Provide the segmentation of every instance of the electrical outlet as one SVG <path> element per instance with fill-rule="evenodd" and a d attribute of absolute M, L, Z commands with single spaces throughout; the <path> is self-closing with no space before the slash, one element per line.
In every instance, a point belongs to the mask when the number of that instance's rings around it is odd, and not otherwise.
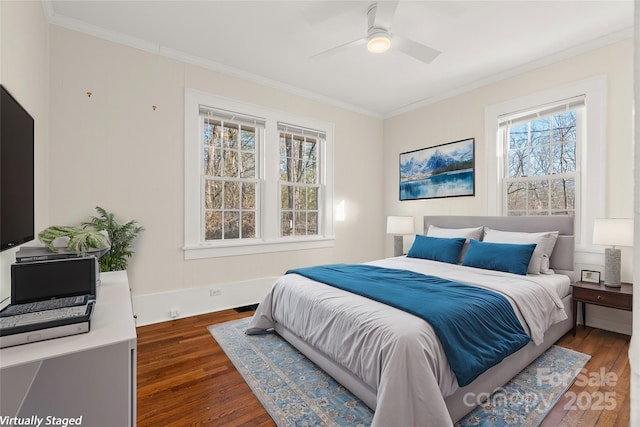
<path fill-rule="evenodd" d="M 221 296 L 222 292 L 221 289 L 210 289 L 210 296 Z"/>
<path fill-rule="evenodd" d="M 179 310 L 177 309 L 171 309 L 169 314 L 171 318 L 177 318 L 179 315 Z"/>

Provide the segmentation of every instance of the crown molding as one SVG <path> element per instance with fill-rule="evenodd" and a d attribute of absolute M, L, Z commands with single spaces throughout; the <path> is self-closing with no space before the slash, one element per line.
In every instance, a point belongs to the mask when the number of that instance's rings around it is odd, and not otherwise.
<path fill-rule="evenodd" d="M 557 62 L 633 37 L 634 31 L 633 27 L 628 28 L 530 62 L 456 88 L 452 90 L 442 92 L 409 104 L 403 107 L 384 113 L 369 110 L 326 96 L 275 80 L 271 79 L 181 51 L 165 47 L 158 44 L 86 23 L 76 19 L 56 14 L 54 10 L 52 0 L 41 0 L 47 21 L 51 24 L 123 45 L 159 55 L 182 62 L 250 81 L 312 100 L 377 119 L 388 119 L 441 101 Z"/>
<path fill-rule="evenodd" d="M 113 31 L 72 18 L 56 14 L 53 8 L 52 0 L 41 0 L 47 21 L 51 24 L 126 46 L 152 53 L 175 60 L 257 83 L 269 87 L 280 90 L 315 101 L 378 119 L 383 119 L 383 114 L 369 110 L 322 95 L 281 82 L 235 68 L 175 49 L 168 48 L 152 42 Z"/>
<path fill-rule="evenodd" d="M 383 114 L 365 109 L 322 95 L 274 80 L 248 72 L 197 56 L 186 53 L 182 51 L 164 47 L 160 47 L 158 52 L 161 56 L 222 73 L 245 80 L 254 82 L 269 87 L 280 90 L 315 101 L 320 102 L 374 118 L 383 119 Z"/>
<path fill-rule="evenodd" d="M 48 22 L 51 22 L 51 18 L 53 17 L 54 13 L 53 5 L 52 0 L 41 0 L 45 17 Z"/>
<path fill-rule="evenodd" d="M 521 66 L 515 67 L 457 88 L 453 90 L 443 92 L 408 105 L 399 109 L 383 114 L 383 119 L 391 118 L 441 101 L 500 81 L 549 65 L 553 64 L 572 57 L 628 39 L 633 37 L 634 31 L 633 26 L 625 29 L 559 52 L 544 57 Z"/>
<path fill-rule="evenodd" d="M 126 35 L 119 32 L 109 30 L 89 24 L 83 21 L 57 14 L 52 10 L 52 0 L 42 0 L 45 7 L 45 12 L 49 23 L 58 26 L 68 29 L 86 34 L 109 41 L 131 47 L 151 53 L 159 54 L 160 46 L 156 43 L 151 42 L 138 38 Z"/>

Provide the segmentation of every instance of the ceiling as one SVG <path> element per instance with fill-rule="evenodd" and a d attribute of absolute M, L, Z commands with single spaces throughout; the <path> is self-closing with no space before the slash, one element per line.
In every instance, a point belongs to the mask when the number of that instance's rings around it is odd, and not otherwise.
<path fill-rule="evenodd" d="M 50 22 L 62 26 L 243 77 L 378 117 L 386 117 L 597 47 L 633 36 L 633 1 L 544 1 L 399 1 L 390 22 L 390 32 L 428 46 L 442 52 L 428 65 L 393 48 L 384 53 L 369 53 L 364 45 L 347 47 L 327 56 L 311 57 L 328 49 L 367 36 L 367 10 L 372 1 L 204 1 L 172 0 L 115 1 L 42 0 Z"/>

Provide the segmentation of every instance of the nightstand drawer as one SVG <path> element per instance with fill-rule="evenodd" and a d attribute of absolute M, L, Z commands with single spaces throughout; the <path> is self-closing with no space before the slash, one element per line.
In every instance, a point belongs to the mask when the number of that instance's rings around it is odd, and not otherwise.
<path fill-rule="evenodd" d="M 574 287 L 573 294 L 574 299 L 584 302 L 626 310 L 632 311 L 632 295 L 630 294 L 609 292 L 602 292 L 598 290 Z"/>

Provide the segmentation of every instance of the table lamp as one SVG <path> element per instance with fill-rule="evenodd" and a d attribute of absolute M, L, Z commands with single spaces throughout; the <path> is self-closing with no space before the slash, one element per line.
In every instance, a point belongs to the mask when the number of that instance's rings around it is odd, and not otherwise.
<path fill-rule="evenodd" d="M 394 235 L 394 256 L 401 256 L 403 253 L 403 235 L 414 234 L 414 217 L 394 216 L 387 216 L 387 234 Z"/>
<path fill-rule="evenodd" d="M 594 219 L 593 243 L 598 245 L 613 246 L 605 248 L 605 278 L 604 285 L 610 287 L 621 287 L 620 277 L 621 267 L 621 251 L 615 246 L 633 246 L 633 223 L 632 219 L 620 218 L 609 218 L 605 219 Z"/>

